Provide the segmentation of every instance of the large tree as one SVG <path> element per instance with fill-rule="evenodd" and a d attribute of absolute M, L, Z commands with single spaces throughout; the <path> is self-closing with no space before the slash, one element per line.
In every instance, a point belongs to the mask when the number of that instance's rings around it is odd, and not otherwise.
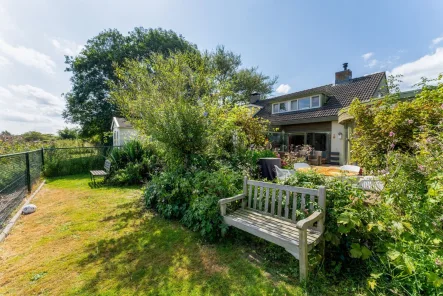
<path fill-rule="evenodd" d="M 241 56 L 225 49 L 224 46 L 218 46 L 213 53 L 209 54 L 212 66 L 217 74 L 215 78 L 219 86 L 220 93 L 223 103 L 233 103 L 238 104 L 247 103 L 251 94 L 255 92 L 266 95 L 271 93 L 278 77 L 270 77 L 258 71 L 258 67 L 242 68 Z"/>
<path fill-rule="evenodd" d="M 117 30 L 107 30 L 102 32 L 88 41 L 85 47 L 77 57 L 66 56 L 67 72 L 72 73 L 71 82 L 73 87 L 65 96 L 67 103 L 63 114 L 64 118 L 70 122 L 79 124 L 81 128 L 81 135 L 85 137 L 97 137 L 100 142 L 105 141 L 104 133 L 109 131 L 112 117 L 119 114 L 117 108 L 109 99 L 109 81 L 117 82 L 114 72 L 115 67 L 123 64 L 125 60 L 143 60 L 147 58 L 153 53 L 160 53 L 166 56 L 173 52 L 184 51 L 197 51 L 196 46 L 174 32 L 161 29 L 146 29 L 139 27 L 130 32 L 126 37 Z"/>

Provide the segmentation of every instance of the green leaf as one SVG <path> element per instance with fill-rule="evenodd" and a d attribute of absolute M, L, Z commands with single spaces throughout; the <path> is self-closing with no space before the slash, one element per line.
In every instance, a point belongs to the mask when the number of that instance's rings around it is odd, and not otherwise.
<path fill-rule="evenodd" d="M 354 242 L 351 246 L 350 255 L 353 258 L 360 258 L 362 255 L 361 248 L 360 250 L 360 245 L 355 243 Z"/>
<path fill-rule="evenodd" d="M 401 254 L 401 253 L 395 250 L 389 250 L 387 253 L 387 255 L 391 261 L 393 261 L 397 259 Z"/>
<path fill-rule="evenodd" d="M 365 260 L 369 258 L 372 254 L 371 250 L 369 250 L 366 246 L 362 246 L 361 250 L 362 254 L 362 259 Z"/>
<path fill-rule="evenodd" d="M 438 276 L 438 274 L 432 272 L 427 274 L 427 280 L 428 282 L 433 284 L 434 287 L 438 288 L 443 285 L 443 279 Z"/>
<path fill-rule="evenodd" d="M 340 224 L 345 224 L 345 225 L 349 223 L 350 221 L 350 217 L 349 219 L 348 213 L 342 213 L 337 219 L 337 223 Z"/>
<path fill-rule="evenodd" d="M 368 279 L 368 285 L 372 291 L 373 290 L 374 290 L 377 285 L 376 281 L 374 279 L 370 279 L 369 281 Z"/>
<path fill-rule="evenodd" d="M 415 271 L 415 266 L 411 258 L 405 255 L 404 254 L 403 259 L 404 260 L 408 273 L 411 274 Z"/>
<path fill-rule="evenodd" d="M 380 278 L 383 274 L 384 273 L 377 273 L 379 274 L 372 273 L 370 274 L 372 278 L 376 279 Z"/>

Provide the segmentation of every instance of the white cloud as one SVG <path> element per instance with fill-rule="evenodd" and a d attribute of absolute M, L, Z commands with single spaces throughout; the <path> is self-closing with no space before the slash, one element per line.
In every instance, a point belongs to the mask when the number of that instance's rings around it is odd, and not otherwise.
<path fill-rule="evenodd" d="M 371 59 L 373 60 L 369 60 L 365 66 L 371 68 L 375 67 L 379 63 L 377 59 Z"/>
<path fill-rule="evenodd" d="M 401 79 L 403 81 L 401 85 L 401 89 L 409 89 L 413 88 L 413 85 L 421 81 L 421 77 L 431 78 L 429 79 L 437 78 L 438 75 L 443 72 L 443 47 L 435 48 L 435 52 L 431 54 L 423 56 L 416 60 L 408 63 L 403 64 L 392 69 L 387 75 L 404 75 Z"/>
<path fill-rule="evenodd" d="M 54 47 L 61 53 L 65 55 L 72 56 L 78 55 L 83 48 L 83 45 L 80 45 L 73 41 L 67 40 L 66 39 L 54 38 L 55 39 L 51 39 L 51 42 Z"/>
<path fill-rule="evenodd" d="M 0 87 L 0 100 L 12 97 L 12 93 L 7 89 L 2 87 Z"/>
<path fill-rule="evenodd" d="M 431 43 L 431 47 L 433 47 L 437 45 L 443 41 L 443 36 L 439 36 L 441 37 L 434 38 Z"/>
<path fill-rule="evenodd" d="M 60 98 L 50 93 L 43 90 L 43 89 L 39 88 L 29 85 L 9 85 L 8 87 L 16 93 L 30 100 L 35 102 L 39 105 L 48 106 L 54 106 L 59 107 L 63 105 L 63 100 Z"/>
<path fill-rule="evenodd" d="M 31 48 L 27 48 L 22 46 L 14 46 L 0 39 L 0 52 L 12 59 L 24 65 L 36 68 L 52 75 L 56 66 L 55 62 L 48 56 L 35 50 Z"/>
<path fill-rule="evenodd" d="M 2 56 L 0 56 L 0 66 L 8 65 L 12 63 L 6 58 Z"/>
<path fill-rule="evenodd" d="M 288 84 L 281 84 L 277 87 L 276 91 L 277 93 L 282 94 L 287 94 L 291 88 Z"/>
<path fill-rule="evenodd" d="M 369 60 L 373 55 L 373 52 L 370 52 L 363 54 L 362 57 L 364 60 L 365 61 Z"/>
<path fill-rule="evenodd" d="M 8 88 L 0 87 L 0 126 L 5 129 L 13 133 L 18 134 L 31 130 L 37 130 L 43 132 L 53 133 L 67 125 L 63 120 L 61 115 L 63 110 L 64 103 L 63 99 L 40 88 L 29 85 L 8 85 Z"/>

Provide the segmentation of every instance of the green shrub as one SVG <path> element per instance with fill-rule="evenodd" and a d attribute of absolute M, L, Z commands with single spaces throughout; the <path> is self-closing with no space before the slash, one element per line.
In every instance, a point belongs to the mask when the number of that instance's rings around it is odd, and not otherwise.
<path fill-rule="evenodd" d="M 103 169 L 104 163 L 106 159 L 106 156 L 111 148 L 79 147 L 81 148 L 71 148 L 65 149 L 49 148 L 44 150 L 44 160 L 45 162 L 43 172 L 45 176 L 52 177 L 70 175 L 83 173 L 87 173 L 91 170 Z"/>
<path fill-rule="evenodd" d="M 149 179 L 150 177 L 160 169 L 160 161 L 156 151 L 151 143 L 143 145 L 140 141 L 133 140 L 126 143 L 121 147 L 112 150 L 108 157 L 111 162 L 111 170 L 109 178 L 109 182 L 115 184 L 129 185 L 130 184 L 139 184 L 145 180 Z"/>
<path fill-rule="evenodd" d="M 225 166 L 213 171 L 197 170 L 193 171 L 187 170 L 181 170 L 167 171 L 155 176 L 147 185 L 144 190 L 144 196 L 148 207 L 154 209 L 162 216 L 168 218 L 180 219 L 183 224 L 193 230 L 199 232 L 205 239 L 214 240 L 220 237 L 226 229 L 222 222 L 222 219 L 219 211 L 218 200 L 236 195 L 241 191 L 242 185 L 242 176 L 240 172 L 236 172 Z"/>

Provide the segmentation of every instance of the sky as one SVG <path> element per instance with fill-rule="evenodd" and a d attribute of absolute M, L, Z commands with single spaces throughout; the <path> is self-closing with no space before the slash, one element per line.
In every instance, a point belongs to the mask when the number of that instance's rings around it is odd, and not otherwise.
<path fill-rule="evenodd" d="M 54 133 L 68 125 L 61 116 L 65 103 L 62 94 L 70 90 L 70 74 L 65 72 L 64 55 L 77 55 L 87 41 L 105 29 L 114 28 L 125 34 L 136 27 L 172 29 L 203 50 L 214 50 L 218 44 L 242 56 L 243 67 L 257 66 L 266 75 L 279 77 L 273 95 L 288 93 L 334 82 L 334 73 L 342 69 L 342 63 L 348 62 L 354 78 L 379 71 L 403 75 L 402 89 L 407 90 L 422 77 L 435 78 L 443 69 L 443 1 L 377 1 L 257 1 L 241 0 L 207 1 L 127 0 L 123 1 L 43 0 L 36 1 L 14 0 L 0 0 L 0 129 L 17 134 L 32 130 L 48 133 Z"/>

